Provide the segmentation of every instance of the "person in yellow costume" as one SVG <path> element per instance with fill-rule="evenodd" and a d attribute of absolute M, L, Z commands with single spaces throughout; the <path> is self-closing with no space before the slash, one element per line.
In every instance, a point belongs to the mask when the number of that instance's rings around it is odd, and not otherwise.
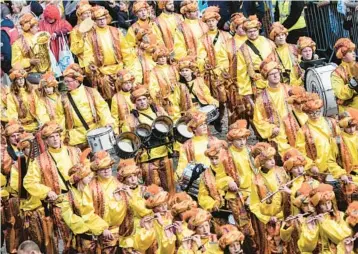
<path fill-rule="evenodd" d="M 290 148 L 287 137 L 287 132 L 291 131 L 293 126 L 297 125 L 296 121 L 292 116 L 292 110 L 287 102 L 289 88 L 287 85 L 280 82 L 281 67 L 277 62 L 267 58 L 260 66 L 260 70 L 262 77 L 262 79 L 268 82 L 268 87 L 263 90 L 258 96 L 255 102 L 254 111 L 253 122 L 258 133 L 262 138 L 276 143 L 278 147 L 278 151 L 281 155 Z"/>
<path fill-rule="evenodd" d="M 346 211 L 346 221 L 352 229 L 353 231 L 354 237 L 356 234 L 356 232 L 355 228 L 357 224 L 358 220 L 358 201 L 352 201 L 354 202 L 350 203 Z M 353 249 L 356 253 L 357 249 L 354 245 L 354 241 L 352 238 L 353 241 L 349 241 L 351 242 L 346 244 L 349 245 L 346 247 Z"/>
<path fill-rule="evenodd" d="M 279 230 L 281 225 L 279 220 L 283 218 L 284 205 L 288 205 L 288 195 L 290 194 L 290 190 L 285 184 L 290 179 L 283 168 L 277 166 L 274 157 L 276 153 L 275 149 L 267 143 L 259 142 L 252 149 L 252 155 L 254 159 L 254 165 L 258 171 L 253 180 L 251 191 L 249 208 L 251 212 L 256 216 L 251 220 L 256 234 L 256 241 L 260 249 L 260 253 L 267 253 L 264 251 L 274 252 L 281 248 L 286 249 L 287 247 L 280 238 Z M 273 196 L 261 202 L 263 199 L 267 198 L 269 194 L 276 192 Z M 287 199 L 287 203 L 283 201 Z"/>
<path fill-rule="evenodd" d="M 157 17 L 156 22 L 156 23 L 159 28 L 161 32 L 165 47 L 166 47 L 171 55 L 174 51 L 174 35 L 178 26 L 179 26 L 182 21 L 183 23 L 183 16 L 174 12 L 175 11 L 174 0 L 159 0 L 157 5 L 160 10 L 162 10 L 162 13 Z"/>
<path fill-rule="evenodd" d="M 7 97 L 10 89 L 9 88 L 9 87 L 3 84 L 0 84 L 1 101 L 0 106 L 0 111 L 1 109 L 0 115 L 1 113 L 0 118 L 1 123 L 3 126 L 8 122 L 7 111 Z"/>
<path fill-rule="evenodd" d="M 117 93 L 112 97 L 111 108 L 111 114 L 115 121 L 115 132 L 120 133 L 127 130 L 122 130 L 123 127 L 130 114 L 130 111 L 135 108 L 135 107 L 130 98 L 131 96 L 131 90 L 133 89 L 133 85 L 135 78 L 133 74 L 127 69 L 122 69 L 124 70 L 119 71 L 117 75 L 118 77 L 115 84 Z"/>
<path fill-rule="evenodd" d="M 354 72 L 358 74 L 358 65 L 356 62 L 356 57 L 355 50 L 356 46 L 350 39 L 346 38 L 340 38 L 334 46 L 336 53 L 337 58 L 342 60 L 341 64 L 332 72 L 331 77 L 331 84 L 339 106 L 339 112 L 343 112 L 349 107 L 353 108 L 358 109 L 358 86 L 357 82 L 358 78 L 358 75 L 354 76 Z"/>
<path fill-rule="evenodd" d="M 80 152 L 78 148 L 70 147 L 62 145 L 61 136 L 62 128 L 54 121 L 49 121 L 41 128 L 41 135 L 49 149 L 35 159 L 29 166 L 29 168 L 23 182 L 24 187 L 31 196 L 50 202 L 54 202 L 63 194 L 69 192 L 68 180 L 69 178 L 68 173 L 69 169 L 79 162 L 79 158 Z M 70 232 L 61 218 L 61 209 L 53 204 L 45 208 L 50 210 L 52 213 L 52 221 L 59 230 L 55 234 L 55 239 L 62 239 L 68 248 L 67 244 L 71 241 L 70 236 Z"/>
<path fill-rule="evenodd" d="M 153 226 L 153 221 L 152 210 L 146 208 L 144 196 L 147 187 L 138 184 L 139 176 L 141 171 L 133 159 L 124 159 L 126 160 L 121 160 L 118 166 L 118 180 L 125 185 L 124 194 L 126 195 L 127 209 L 130 209 L 131 215 L 127 214 L 124 225 L 125 224 L 127 229 L 125 234 L 120 238 L 119 245 L 122 248 L 127 252 L 135 251 L 141 253 L 145 253 L 154 243 L 156 235 Z"/>
<path fill-rule="evenodd" d="M 249 97 L 253 100 L 253 96 L 256 96 L 259 91 L 263 89 L 267 86 L 267 81 L 262 79 L 260 72 L 260 65 L 263 60 L 267 58 L 270 54 L 275 55 L 275 44 L 271 41 L 264 37 L 259 35 L 259 30 L 262 26 L 256 16 L 251 16 L 243 22 L 243 27 L 246 33 L 248 39 L 241 46 L 237 55 L 237 83 L 240 96 L 241 95 Z M 255 47 L 258 52 L 254 53 Z"/>
<path fill-rule="evenodd" d="M 223 225 L 220 229 L 222 235 L 221 236 L 219 240 L 219 245 L 221 249 L 225 253 L 234 254 L 243 252 L 242 246 L 245 238 L 244 234 L 238 230 L 235 226 L 228 224 L 227 225 Z"/>
<path fill-rule="evenodd" d="M 358 121 L 358 110 L 350 108 L 348 110 L 338 115 L 339 125 L 342 129 L 341 134 L 336 137 L 335 142 L 333 142 L 328 160 L 328 165 L 329 171 L 335 179 L 340 179 L 347 184 L 350 179 L 355 183 L 358 183 L 358 179 L 357 175 L 358 171 L 358 135 L 357 131 Z M 356 187 L 353 185 L 354 189 Z"/>
<path fill-rule="evenodd" d="M 55 118 L 55 114 L 57 99 L 59 98 L 59 94 L 57 89 L 58 85 L 58 83 L 53 74 L 54 73 L 48 72 L 43 75 L 40 81 L 39 85 L 40 99 L 41 103 L 45 106 L 47 114 L 49 115 L 50 120 L 56 120 Z"/>
<path fill-rule="evenodd" d="M 89 188 L 85 188 L 85 194 L 92 198 L 94 213 L 104 220 L 109 225 L 108 229 L 103 232 L 97 244 L 102 253 L 108 254 L 111 253 L 117 253 L 119 241 L 121 231 L 120 228 L 127 214 L 127 205 L 122 195 L 118 190 L 124 186 L 112 175 L 112 168 L 114 161 L 106 151 L 100 151 L 95 153 L 91 163 L 91 170 L 95 172 L 94 177 L 89 184 Z"/>
<path fill-rule="evenodd" d="M 302 253 L 307 254 L 314 253 L 318 251 L 319 241 L 319 226 L 317 220 L 310 219 L 309 215 L 310 216 L 316 216 L 315 208 L 311 202 L 310 197 L 310 192 L 313 188 L 318 187 L 318 185 L 313 187 L 309 183 L 305 182 L 301 186 L 296 192 L 294 197 L 291 202 L 292 204 L 298 212 L 297 216 L 288 216 L 282 224 L 280 231 L 280 235 L 283 241 L 288 242 L 292 242 L 297 249 L 295 249 L 296 253 Z"/>
<path fill-rule="evenodd" d="M 187 56 L 193 57 L 198 66 L 200 72 L 203 72 L 204 70 L 205 61 L 207 56 L 205 49 L 200 38 L 206 33 L 208 29 L 206 24 L 198 18 L 198 3 L 194 0 L 186 0 L 181 2 L 180 7 L 180 13 L 184 15 L 185 17 L 184 21 L 177 27 L 174 37 L 174 59 L 179 60 Z"/>
<path fill-rule="evenodd" d="M 123 63 L 128 55 L 126 52 L 126 42 L 123 35 L 119 29 L 108 25 L 110 22 L 111 18 L 108 11 L 104 7 L 96 6 L 92 10 L 92 17 L 96 23 L 96 27 L 89 31 L 85 37 L 83 57 L 83 64 L 95 88 L 96 86 L 105 100 L 110 100 L 114 94 L 115 89 L 114 85 L 115 77 L 119 70 L 123 69 Z"/>
<path fill-rule="evenodd" d="M 100 236 L 105 233 L 109 226 L 104 220 L 94 213 L 92 197 L 87 195 L 86 191 L 89 187 L 89 183 L 93 176 L 93 174 L 90 168 L 90 161 L 86 158 L 91 150 L 88 147 L 81 155 L 80 162 L 72 167 L 68 172 L 70 185 L 68 193 L 58 204 L 61 208 L 61 215 L 64 221 L 71 231 L 72 233 L 72 239 L 71 246 L 74 251 L 81 253 L 86 253 L 93 251 L 95 243 L 93 238 Z"/>
<path fill-rule="evenodd" d="M 109 126 L 114 127 L 115 122 L 111 115 L 107 104 L 96 89 L 87 87 L 82 84 L 84 78 L 82 70 L 78 64 L 72 64 L 63 72 L 64 82 L 68 87 L 68 92 L 64 94 L 61 94 L 61 98 L 57 100 L 56 111 L 56 116 L 55 118 L 65 132 L 65 142 L 70 145 L 74 145 L 83 148 L 87 146 L 86 134 L 88 130 L 92 130 L 100 127 Z M 76 113 L 70 101 L 69 97 L 71 97 L 87 125 L 84 127 L 79 117 Z"/>
<path fill-rule="evenodd" d="M 166 145 L 162 145 L 152 148 L 150 143 L 149 147 L 142 150 L 137 160 L 142 170 L 142 176 L 144 181 L 147 186 L 153 183 L 158 185 L 172 193 L 174 192 L 174 185 L 172 160 L 168 158 L 168 153 L 169 149 Z M 149 102 L 149 91 L 144 87 L 139 84 L 139 87 L 132 91 L 131 98 L 132 102 L 135 103 L 136 109 L 132 111 L 128 121 L 128 123 L 130 130 L 134 131 L 139 124 L 146 124 L 151 126 L 157 117 L 162 116 L 167 116 L 167 114 L 163 108 Z M 155 138 L 151 138 L 152 142 Z"/>
<path fill-rule="evenodd" d="M 283 83 L 293 86 L 303 86 L 303 82 L 301 78 L 301 74 L 299 66 L 298 58 L 297 45 L 287 43 L 286 39 L 288 35 L 288 30 L 279 22 L 274 22 L 271 27 L 271 30 L 269 36 L 270 39 L 276 43 L 277 60 L 284 69 L 282 73 Z"/>
<path fill-rule="evenodd" d="M 8 153 L 11 157 L 14 162 L 16 162 L 20 152 L 17 147 L 21 133 L 25 132 L 24 131 L 24 129 L 22 126 L 18 121 L 13 121 L 13 120 L 8 122 L 4 129 L 4 134 L 3 134 L 6 139 L 7 146 L 6 148 Z"/>
<path fill-rule="evenodd" d="M 145 195 L 147 197 L 145 203 L 146 208 L 153 210 L 155 220 L 153 224 L 157 241 L 155 245 L 157 245 L 156 253 L 162 253 L 175 254 L 175 245 L 176 237 L 173 231 L 173 219 L 169 209 L 168 211 L 168 202 L 169 194 L 157 185 L 153 184 L 147 187 Z"/>
<path fill-rule="evenodd" d="M 198 111 L 194 111 L 196 112 L 191 113 L 190 119 L 187 125 L 189 131 L 194 133 L 194 137 L 186 141 L 180 148 L 179 154 L 180 154 L 177 168 L 175 174 L 175 180 L 178 181 L 182 177 L 184 169 L 188 166 L 189 163 L 201 163 L 206 166 L 210 166 L 210 160 L 204 154 L 206 150 L 211 143 L 217 140 L 217 138 L 208 134 L 208 126 L 206 122 L 206 114 Z"/>
<path fill-rule="evenodd" d="M 324 173 L 328 171 L 328 159 L 332 143 L 332 138 L 335 138 L 340 132 L 335 119 L 323 117 L 321 110 L 323 103 L 317 94 L 307 94 L 308 98 L 307 101 L 303 104 L 302 109 L 308 116 L 308 120 L 297 133 L 296 142 L 295 146 L 306 158 L 309 164 L 312 164 L 311 172 L 315 174 L 320 173 Z"/>
<path fill-rule="evenodd" d="M 44 59 L 39 59 L 34 57 L 31 52 L 35 44 L 35 39 L 36 41 L 35 35 L 39 30 L 38 23 L 38 19 L 30 13 L 25 13 L 20 19 L 20 23 L 23 33 L 15 42 L 12 46 L 12 53 L 11 64 L 13 68 L 20 65 L 25 69 L 31 73 L 36 72 L 43 72 L 38 70 L 41 63 Z M 48 68 L 52 67 L 49 64 Z"/>
<path fill-rule="evenodd" d="M 312 203 L 315 207 L 318 215 L 320 215 L 318 220 L 319 228 L 320 233 L 319 234 L 320 247 L 319 252 L 324 254 L 333 253 L 353 253 L 351 252 L 347 251 L 345 241 L 348 237 L 349 239 L 352 235 L 352 231 L 349 225 L 344 218 L 344 213 L 338 210 L 336 206 L 335 199 L 335 195 L 333 191 L 333 186 L 326 184 L 321 184 L 310 192 L 310 199 Z"/>
<path fill-rule="evenodd" d="M 84 3 L 84 1 L 80 1 L 77 6 L 76 15 L 78 20 L 78 24 L 74 27 L 70 33 L 70 49 L 73 54 L 77 56 L 79 63 L 79 64 L 83 69 L 85 66 L 83 60 L 84 54 L 83 56 L 85 42 L 84 37 L 86 34 L 81 33 L 79 30 L 79 25 L 86 19 L 91 18 L 92 13 L 91 11 L 92 7 L 89 3 Z"/>
<path fill-rule="evenodd" d="M 13 83 L 10 89 L 10 93 L 7 97 L 7 113 L 9 120 L 19 120 L 25 131 L 29 132 L 33 132 L 42 125 L 46 122 L 50 120 L 48 115 L 44 106 L 40 101 L 32 86 L 28 84 L 25 80 L 27 73 L 24 69 L 13 69 L 9 76 Z"/>
<path fill-rule="evenodd" d="M 126 35 L 127 47 L 131 50 L 135 52 L 139 44 L 138 40 L 136 36 L 136 31 L 139 29 L 144 29 L 149 30 L 155 39 L 159 44 L 164 44 L 161 31 L 157 24 L 150 20 L 149 6 L 146 1 L 136 1 L 133 5 L 132 10 L 134 14 L 138 17 L 138 19 L 128 30 Z M 126 62 L 128 66 L 131 64 Z"/>

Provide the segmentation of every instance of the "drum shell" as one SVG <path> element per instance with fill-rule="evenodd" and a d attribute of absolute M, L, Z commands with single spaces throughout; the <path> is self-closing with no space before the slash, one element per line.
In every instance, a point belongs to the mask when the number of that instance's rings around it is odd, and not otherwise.
<path fill-rule="evenodd" d="M 193 169 L 195 168 L 196 164 L 188 164 L 188 165 L 183 171 L 183 173 L 180 179 L 179 180 L 179 185 L 182 191 L 186 190 L 187 187 L 192 175 Z M 198 197 L 199 187 L 200 181 L 200 177 L 194 181 L 191 186 L 188 190 L 187 193 L 193 197 L 196 198 Z"/>
<path fill-rule="evenodd" d="M 135 134 L 139 137 L 142 143 L 145 143 L 149 141 L 151 137 L 152 133 L 152 127 L 147 124 L 142 123 L 137 126 L 135 130 Z M 140 131 L 139 131 L 140 129 L 147 130 L 145 131 L 149 134 L 147 136 L 141 135 Z"/>
<path fill-rule="evenodd" d="M 141 145 L 141 141 L 139 137 L 134 133 L 130 132 L 123 132 L 117 139 L 117 154 L 119 158 L 124 159 L 134 158 L 136 155 Z M 133 148 L 133 151 L 127 151 L 123 149 L 120 145 L 120 142 L 123 140 L 130 140 Z"/>
<path fill-rule="evenodd" d="M 194 134 L 188 131 L 187 135 L 188 134 L 191 133 L 191 135 L 189 136 L 184 135 L 184 133 L 181 133 L 178 128 L 181 125 L 185 125 L 186 127 L 186 120 L 188 120 L 184 117 L 182 117 L 178 119 L 173 130 L 174 135 L 174 139 L 182 144 L 186 142 L 188 140 L 194 136 Z"/>
<path fill-rule="evenodd" d="M 219 116 L 219 109 L 213 105 L 209 105 L 199 108 L 199 112 L 200 111 L 207 114 L 207 123 L 210 123 L 216 120 Z"/>
<path fill-rule="evenodd" d="M 152 135 L 157 138 L 160 139 L 164 139 L 168 137 L 172 131 L 173 129 L 173 122 L 170 117 L 166 116 L 160 116 L 156 118 L 152 125 Z M 159 131 L 155 126 L 159 123 L 165 124 L 168 130 L 167 132 L 163 132 Z"/>
<path fill-rule="evenodd" d="M 90 146 L 93 153 L 103 150 L 104 150 L 110 153 L 116 153 L 116 147 L 115 149 L 116 140 L 114 134 L 113 129 L 109 127 L 102 127 L 89 131 L 87 134 L 87 138 L 89 146 Z"/>

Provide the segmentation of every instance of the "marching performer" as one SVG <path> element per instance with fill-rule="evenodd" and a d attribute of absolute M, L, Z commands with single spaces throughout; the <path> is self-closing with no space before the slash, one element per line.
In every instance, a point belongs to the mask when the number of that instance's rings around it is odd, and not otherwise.
<path fill-rule="evenodd" d="M 314 60 L 314 59 L 318 57 L 319 56 L 315 55 L 316 47 L 316 43 L 309 37 L 301 36 L 297 42 L 297 48 L 300 59 L 301 62 Z M 301 74 L 301 78 L 305 77 L 304 76 L 304 70 Z"/>
<path fill-rule="evenodd" d="M 8 153 L 14 162 L 16 162 L 20 153 L 20 152 L 17 147 L 21 133 L 23 133 L 24 129 L 20 123 L 16 121 L 10 121 L 5 127 L 4 135 L 6 139 L 7 146 L 6 148 Z"/>
<path fill-rule="evenodd" d="M 89 184 L 89 188 L 85 188 L 85 195 L 86 195 L 92 198 L 94 213 L 103 219 L 108 225 L 108 229 L 104 230 L 97 244 L 102 254 L 117 253 L 120 235 L 120 227 L 124 222 L 127 212 L 127 205 L 120 193 L 115 191 L 123 186 L 112 174 L 112 167 L 114 162 L 106 151 L 99 151 L 94 154 L 93 160 L 91 163 L 91 170 L 95 172 L 94 177 Z"/>
<path fill-rule="evenodd" d="M 357 80 L 354 79 L 353 72 L 353 68 L 358 69 L 358 65 L 355 59 L 356 58 L 355 51 L 356 46 L 350 39 L 346 38 L 340 38 L 334 46 L 336 53 L 337 58 L 342 60 L 341 63 L 331 75 L 331 84 L 339 106 L 339 111 L 340 113 L 349 107 L 353 108 L 358 109 L 358 87 Z"/>
<path fill-rule="evenodd" d="M 3 84 L 0 84 L 1 101 L 0 104 L 0 122 L 3 127 L 8 121 L 7 112 L 7 96 L 9 92 L 10 88 Z"/>
<path fill-rule="evenodd" d="M 58 83 L 54 76 L 52 72 L 47 72 L 47 73 L 43 75 L 40 81 L 39 86 L 40 98 L 39 98 L 41 102 L 45 107 L 50 120 L 55 120 L 55 112 L 57 99 L 59 98 L 59 94 L 57 89 Z"/>
<path fill-rule="evenodd" d="M 168 148 L 165 144 L 151 149 L 150 147 L 143 149 L 138 161 L 142 170 L 143 179 L 147 186 L 151 184 L 156 184 L 173 194 L 174 190 L 173 173 L 172 161 L 168 157 Z M 135 130 L 139 124 L 144 123 L 152 126 L 153 121 L 159 116 L 163 116 L 167 115 L 163 108 L 149 103 L 149 93 L 147 89 L 140 85 L 137 89 L 132 91 L 131 99 L 137 108 L 131 112 L 128 123 L 131 130 Z"/>
<path fill-rule="evenodd" d="M 14 119 L 19 120 L 25 131 L 33 132 L 39 127 L 43 124 L 49 121 L 49 117 L 44 106 L 40 101 L 34 90 L 32 88 L 25 80 L 27 73 L 24 69 L 13 69 L 9 76 L 13 83 L 10 89 L 10 93 L 7 97 L 7 113 L 9 120 Z"/>
<path fill-rule="evenodd" d="M 82 70 L 78 64 L 72 64 L 63 72 L 64 82 L 68 87 L 68 91 L 66 94 L 62 94 L 61 97 L 57 102 L 56 109 L 56 120 L 65 132 L 65 142 L 71 145 L 79 146 L 82 149 L 87 146 L 86 135 L 86 131 L 105 126 L 114 126 L 114 120 L 111 115 L 108 106 L 97 90 L 93 88 L 85 87 L 82 83 L 84 77 L 83 76 Z"/>
<path fill-rule="evenodd" d="M 128 55 L 125 51 L 126 47 L 126 42 L 124 37 L 119 29 L 108 25 L 110 22 L 111 18 L 108 11 L 103 7 L 97 6 L 92 8 L 92 17 L 95 21 L 97 26 L 88 32 L 85 38 L 83 57 L 83 63 L 86 68 L 86 71 L 90 76 L 94 87 L 98 87 L 99 90 L 103 98 L 107 101 L 111 99 L 114 94 L 115 89 L 114 82 L 115 84 L 116 75 L 123 67 L 123 63 Z"/>
<path fill-rule="evenodd" d="M 234 254 L 239 253 L 243 253 L 242 247 L 245 237 L 243 233 L 238 230 L 235 226 L 229 224 L 221 227 L 220 230 L 222 235 L 219 240 L 219 245 L 221 249 L 225 253 Z"/>

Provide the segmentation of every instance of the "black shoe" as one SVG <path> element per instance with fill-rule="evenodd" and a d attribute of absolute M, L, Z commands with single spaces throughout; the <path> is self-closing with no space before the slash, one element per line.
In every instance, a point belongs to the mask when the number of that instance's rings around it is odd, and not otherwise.
<path fill-rule="evenodd" d="M 220 133 L 222 132 L 222 126 L 221 121 L 215 121 L 214 123 L 214 127 L 217 132 Z"/>

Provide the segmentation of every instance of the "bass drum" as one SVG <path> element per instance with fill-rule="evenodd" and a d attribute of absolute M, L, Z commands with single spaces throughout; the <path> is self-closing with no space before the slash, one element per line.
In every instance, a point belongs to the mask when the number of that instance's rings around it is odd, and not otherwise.
<path fill-rule="evenodd" d="M 305 73 L 305 87 L 308 92 L 317 93 L 323 101 L 324 106 L 323 109 L 323 116 L 334 116 L 338 114 L 338 108 L 335 97 L 334 92 L 331 85 L 331 73 L 336 69 L 337 65 L 333 63 L 328 64 L 328 65 L 315 68 L 312 67 L 307 69 Z"/>

